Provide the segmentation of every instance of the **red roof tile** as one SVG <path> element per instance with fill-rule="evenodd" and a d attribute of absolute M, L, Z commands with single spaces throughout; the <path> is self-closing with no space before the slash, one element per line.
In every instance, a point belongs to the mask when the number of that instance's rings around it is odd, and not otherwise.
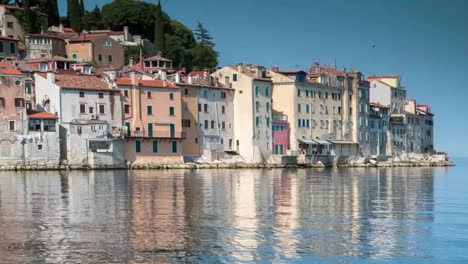
<path fill-rule="evenodd" d="M 11 64 L 8 62 L 0 62 L 0 74 L 3 75 L 22 75 L 22 73 Z"/>
<path fill-rule="evenodd" d="M 46 112 L 41 112 L 30 110 L 27 111 L 28 118 L 37 119 L 59 119 L 57 118 L 59 117 L 54 114 Z"/>
<path fill-rule="evenodd" d="M 2 40 L 6 40 L 18 42 L 20 40 L 12 38 L 4 36 L 0 36 L 1 41 Z"/>
<path fill-rule="evenodd" d="M 379 103 L 370 103 L 370 105 L 375 107 L 385 109 L 389 109 L 389 107 L 381 104 Z"/>
<path fill-rule="evenodd" d="M 72 71 L 67 72 L 55 73 L 55 81 L 54 83 L 58 86 L 63 89 L 76 89 L 85 90 L 114 91 L 118 91 L 118 89 L 109 88 L 109 85 L 98 77 L 94 75 L 87 75 L 79 74 Z M 40 73 L 38 74 L 44 78 L 48 78 L 46 73 Z"/>
<path fill-rule="evenodd" d="M 168 81 L 156 80 L 140 80 L 138 84 L 140 86 L 150 87 L 163 88 L 169 88 L 178 89 L 179 87 Z M 129 86 L 133 85 L 132 82 L 130 78 L 121 78 L 116 80 L 116 84 L 119 85 L 124 85 Z"/>

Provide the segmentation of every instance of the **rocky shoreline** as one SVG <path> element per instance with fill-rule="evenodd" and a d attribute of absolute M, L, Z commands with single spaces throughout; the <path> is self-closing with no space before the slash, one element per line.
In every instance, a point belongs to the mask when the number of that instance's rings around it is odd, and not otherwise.
<path fill-rule="evenodd" d="M 148 163 L 128 164 L 125 166 L 118 166 L 90 167 L 86 166 L 80 167 L 71 167 L 63 165 L 52 165 L 48 164 L 38 165 L 0 165 L 0 171 L 26 171 L 49 170 L 139 170 L 159 170 L 176 169 L 183 170 L 206 169 L 257 169 L 310 168 L 367 168 L 390 167 L 444 167 L 455 166 L 455 164 L 440 157 L 429 156 L 425 155 L 412 154 L 410 155 L 394 157 L 380 162 L 376 159 L 360 157 L 350 158 L 344 161 L 325 164 L 319 161 L 315 163 L 301 164 L 287 164 L 265 163 L 229 162 L 222 162 L 218 161 L 209 163 L 178 163 L 180 164 Z"/>

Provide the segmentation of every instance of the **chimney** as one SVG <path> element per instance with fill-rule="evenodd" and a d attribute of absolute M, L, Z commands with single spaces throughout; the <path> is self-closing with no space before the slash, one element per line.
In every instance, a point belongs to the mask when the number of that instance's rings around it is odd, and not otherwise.
<path fill-rule="evenodd" d="M 64 27 L 62 23 L 60 23 L 59 26 L 59 32 L 63 33 L 64 31 Z"/>
<path fill-rule="evenodd" d="M 161 71 L 160 76 L 161 80 L 165 81 L 166 79 L 167 81 L 167 72 L 165 71 Z"/>
<path fill-rule="evenodd" d="M 129 57 L 129 65 L 131 68 L 134 64 L 134 61 L 133 57 Z"/>
<path fill-rule="evenodd" d="M 193 84 L 192 76 L 189 75 L 188 78 L 188 84 Z"/>
<path fill-rule="evenodd" d="M 242 68 L 243 64 L 242 63 L 238 63 L 237 66 L 237 70 L 240 74 L 242 72 Z"/>
<path fill-rule="evenodd" d="M 178 71 L 175 75 L 175 81 L 176 83 L 180 83 L 181 81 L 181 76 L 179 72 Z"/>
<path fill-rule="evenodd" d="M 130 37 L 129 35 L 128 26 L 124 26 L 123 28 L 124 34 L 124 41 L 129 41 Z"/>
<path fill-rule="evenodd" d="M 277 72 L 279 71 L 279 69 L 278 65 L 274 65 L 272 69 L 272 71 Z"/>
<path fill-rule="evenodd" d="M 47 80 L 52 83 L 55 83 L 55 73 L 53 72 L 47 72 Z"/>

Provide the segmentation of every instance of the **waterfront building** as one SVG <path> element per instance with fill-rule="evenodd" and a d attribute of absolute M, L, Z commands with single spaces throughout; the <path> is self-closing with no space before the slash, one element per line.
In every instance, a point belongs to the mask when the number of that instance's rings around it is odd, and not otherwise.
<path fill-rule="evenodd" d="M 116 166 L 125 162 L 119 153 L 123 153 L 123 147 L 120 136 L 122 125 L 122 102 L 120 90 L 114 88 L 106 81 L 94 75 L 81 74 L 73 71 L 60 71 L 56 72 L 43 72 L 35 73 L 36 109 L 52 113 L 58 116 L 60 124 L 59 136 L 62 142 L 60 150 L 61 158 L 67 165 L 80 167 L 84 166 L 97 167 Z"/>
<path fill-rule="evenodd" d="M 0 36 L 0 61 L 10 61 L 17 60 L 19 56 L 18 44 L 18 40 L 17 39 L 9 38 L 11 37 Z"/>
<path fill-rule="evenodd" d="M 132 70 L 127 77 L 116 79 L 116 85 L 122 91 L 124 115 L 124 123 L 126 131 L 124 144 L 126 160 L 130 162 L 159 163 L 180 163 L 183 161 L 182 156 L 182 140 L 186 137 L 182 131 L 182 118 L 181 97 L 180 88 L 171 82 L 165 79 L 155 79 L 147 75 Z"/>
<path fill-rule="evenodd" d="M 376 103 L 370 103 L 369 122 L 369 154 L 373 156 L 390 155 L 392 154 L 391 145 L 389 141 L 389 107 Z"/>
<path fill-rule="evenodd" d="M 290 125 L 287 119 L 287 116 L 274 111 L 272 118 L 273 119 L 272 124 L 273 147 L 273 154 L 278 155 L 283 155 L 287 154 L 287 153 L 290 148 L 289 144 L 290 136 Z"/>
<path fill-rule="evenodd" d="M 429 105 L 423 105 L 417 104 L 416 99 L 405 100 L 405 112 L 411 113 L 411 118 L 408 123 L 408 128 L 410 135 L 408 138 L 408 143 L 410 147 L 409 151 L 421 153 L 426 153 L 430 152 L 434 150 L 433 143 L 433 116 Z"/>
<path fill-rule="evenodd" d="M 234 150 L 249 161 L 254 162 L 264 162 L 268 160 L 272 150 L 272 133 L 271 129 L 272 123 L 272 110 L 271 106 L 272 102 L 272 80 L 267 75 L 267 71 L 265 67 L 257 65 L 245 64 L 247 65 L 239 64 L 236 66 L 225 66 L 213 73 L 212 77 L 224 84 L 224 86 L 235 90 L 233 104 L 234 110 Z"/>
<path fill-rule="evenodd" d="M 119 42 L 104 34 L 81 34 L 81 35 L 70 38 L 67 45 L 67 52 L 68 58 L 81 62 L 85 62 L 95 64 L 97 69 L 118 69 L 124 67 L 124 51 L 123 47 Z"/>
<path fill-rule="evenodd" d="M 404 109 L 406 97 L 406 88 L 402 85 L 401 81 L 400 76 L 396 75 L 374 76 L 369 76 L 368 79 L 370 83 L 370 101 L 374 102 L 390 107 L 390 112 L 393 113 L 395 109 L 398 113 Z"/>
<path fill-rule="evenodd" d="M 176 84 L 181 88 L 182 94 L 182 128 L 185 133 L 190 136 L 182 142 L 184 156 L 200 156 L 203 154 L 210 156 L 215 152 L 234 151 L 234 124 L 233 120 L 234 112 L 233 104 L 234 96 L 234 88 L 229 88 L 215 80 L 207 71 L 193 71 L 182 79 L 177 73 Z"/>
<path fill-rule="evenodd" d="M 27 48 L 26 57 L 28 59 L 36 59 L 56 56 L 65 57 L 67 56 L 66 49 L 66 44 L 64 39 L 56 34 L 38 33 L 40 34 L 30 34 L 26 35 L 26 50 Z"/>
<path fill-rule="evenodd" d="M 31 87 L 27 84 L 31 81 L 22 75 L 20 71 L 7 62 L 0 62 L 0 165 L 12 165 L 57 166 L 59 163 L 59 144 L 56 126 L 56 122 L 57 116 L 50 113 L 43 113 L 30 110 L 32 92 Z"/>
<path fill-rule="evenodd" d="M 341 98 L 342 90 L 338 87 L 323 85 L 320 80 L 308 79 L 306 77 L 307 73 L 303 71 L 282 71 L 276 68 L 268 72 L 273 81 L 273 109 L 282 113 L 289 122 L 289 144 L 290 154 L 297 154 L 301 148 L 300 146 L 315 139 L 323 141 L 327 139 L 342 139 L 342 128 L 341 124 L 342 116 Z"/>

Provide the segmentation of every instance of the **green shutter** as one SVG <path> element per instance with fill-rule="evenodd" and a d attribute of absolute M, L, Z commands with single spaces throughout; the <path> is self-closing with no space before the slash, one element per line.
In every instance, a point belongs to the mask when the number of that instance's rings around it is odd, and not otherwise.
<path fill-rule="evenodd" d="M 126 122 L 125 125 L 127 128 L 128 136 L 130 136 L 130 122 Z"/>
<path fill-rule="evenodd" d="M 158 141 L 154 140 L 153 143 L 153 147 L 152 145 L 153 151 L 153 153 L 157 153 L 158 151 Z"/>
<path fill-rule="evenodd" d="M 283 155 L 284 153 L 284 146 L 282 145 L 280 145 L 280 154 Z"/>
<path fill-rule="evenodd" d="M 265 89 L 265 96 L 267 96 L 268 98 L 269 94 L 269 89 L 267 86 Z"/>
<path fill-rule="evenodd" d="M 170 137 L 173 138 L 175 137 L 175 124 L 170 124 Z"/>
<path fill-rule="evenodd" d="M 258 96 L 259 95 L 259 91 L 258 87 L 255 87 L 255 95 Z"/>
<path fill-rule="evenodd" d="M 177 153 L 177 141 L 172 141 L 172 153 Z"/>
<path fill-rule="evenodd" d="M 135 141 L 135 143 L 136 153 L 140 153 L 141 151 L 141 141 Z"/>
<path fill-rule="evenodd" d="M 269 127 L 270 123 L 270 119 L 268 116 L 266 119 L 267 126 Z"/>
<path fill-rule="evenodd" d="M 148 137 L 153 137 L 153 125 L 152 123 L 148 123 Z"/>
<path fill-rule="evenodd" d="M 174 107 L 170 107 L 169 112 L 170 112 L 170 116 L 174 116 L 175 115 L 174 111 Z"/>
<path fill-rule="evenodd" d="M 147 113 L 148 115 L 152 115 L 152 106 L 147 106 Z"/>
<path fill-rule="evenodd" d="M 256 125 L 258 128 L 259 124 L 259 117 L 256 117 Z"/>
<path fill-rule="evenodd" d="M 233 81 L 236 82 L 237 80 L 237 74 L 233 74 Z"/>

